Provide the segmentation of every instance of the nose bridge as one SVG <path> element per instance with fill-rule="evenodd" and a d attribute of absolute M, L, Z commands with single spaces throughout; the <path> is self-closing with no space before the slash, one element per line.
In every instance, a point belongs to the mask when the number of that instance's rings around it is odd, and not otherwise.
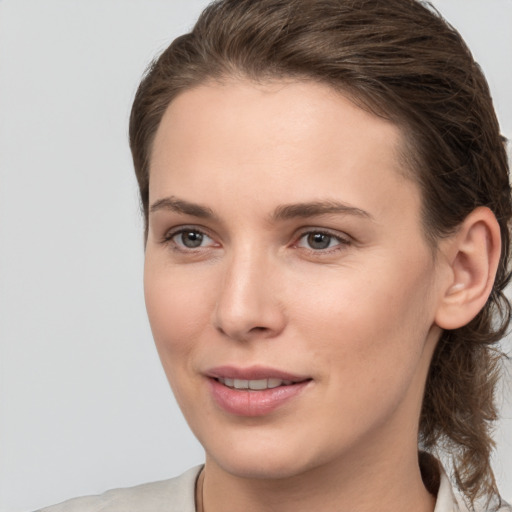
<path fill-rule="evenodd" d="M 230 337 L 235 339 L 244 340 L 258 336 L 269 337 L 277 335 L 284 326 L 284 313 L 281 308 L 276 295 L 276 283 L 273 279 L 275 262 L 269 253 L 248 243 L 233 250 L 226 261 L 222 280 L 218 291 L 214 322 L 218 330 Z"/>

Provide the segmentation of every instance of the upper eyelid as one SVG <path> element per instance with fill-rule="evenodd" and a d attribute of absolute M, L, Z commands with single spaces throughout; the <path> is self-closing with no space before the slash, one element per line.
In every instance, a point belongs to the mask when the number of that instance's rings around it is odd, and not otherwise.
<path fill-rule="evenodd" d="M 353 240 L 353 237 L 348 234 L 348 233 L 333 229 L 328 228 L 316 227 L 306 227 L 298 230 L 296 235 L 297 239 L 301 238 L 305 235 L 313 233 L 318 233 L 327 235 L 342 240 Z"/>
<path fill-rule="evenodd" d="M 189 225 L 185 224 L 186 225 L 181 225 L 170 228 L 165 231 L 163 237 L 169 239 L 176 235 L 185 231 L 195 231 L 202 234 L 207 236 L 212 239 L 214 238 L 211 234 L 209 230 L 201 226 L 193 225 L 194 224 Z"/>

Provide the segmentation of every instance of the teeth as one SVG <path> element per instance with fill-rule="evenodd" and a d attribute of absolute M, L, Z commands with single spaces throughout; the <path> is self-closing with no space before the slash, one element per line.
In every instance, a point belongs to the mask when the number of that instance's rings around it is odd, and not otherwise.
<path fill-rule="evenodd" d="M 263 379 L 261 380 L 253 380 L 249 381 L 249 389 L 256 390 L 263 390 L 268 388 L 268 381 L 267 379 Z"/>
<path fill-rule="evenodd" d="M 251 381 L 239 379 L 234 379 L 234 387 L 237 389 L 248 389 L 249 387 L 249 382 Z"/>
<path fill-rule="evenodd" d="M 253 380 L 252 380 L 221 378 L 217 380 L 228 387 L 241 390 L 262 390 L 275 388 L 284 385 L 291 385 L 292 381 L 283 380 L 274 378 Z"/>
<path fill-rule="evenodd" d="M 269 380 L 268 378 L 267 384 L 268 388 L 274 388 L 280 386 L 283 381 L 279 380 L 281 379 L 270 378 Z"/>

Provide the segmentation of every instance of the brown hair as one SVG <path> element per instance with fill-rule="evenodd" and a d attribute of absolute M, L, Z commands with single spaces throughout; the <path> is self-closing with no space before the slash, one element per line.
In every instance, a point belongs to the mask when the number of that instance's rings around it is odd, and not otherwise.
<path fill-rule="evenodd" d="M 348 95 L 365 108 L 398 124 L 405 135 L 407 148 L 406 161 L 422 191 L 424 232 L 434 247 L 437 239 L 453 232 L 474 208 L 485 205 L 495 213 L 501 228 L 502 254 L 493 290 L 483 310 L 467 326 L 443 333 L 431 363 L 420 420 L 420 446 L 432 452 L 440 447 L 452 460 L 456 482 L 472 503 L 476 498 L 498 496 L 490 463 L 490 454 L 494 445 L 489 433 L 496 418 L 495 392 L 501 354 L 496 345 L 504 335 L 510 319 L 510 304 L 502 292 L 509 279 L 509 220 L 511 216 L 511 202 L 505 142 L 501 135 L 486 80 L 460 35 L 427 3 L 414 0 L 222 0 L 213 3 L 203 12 L 192 31 L 176 39 L 148 69 L 136 94 L 130 121 L 130 141 L 147 229 L 149 168 L 153 140 L 165 110 L 176 95 L 206 81 L 239 76 L 254 80 L 289 78 L 321 81 Z"/>

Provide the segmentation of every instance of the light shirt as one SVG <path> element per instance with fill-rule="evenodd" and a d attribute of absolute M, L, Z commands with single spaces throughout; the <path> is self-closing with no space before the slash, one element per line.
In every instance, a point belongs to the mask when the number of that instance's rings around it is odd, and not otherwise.
<path fill-rule="evenodd" d="M 150 483 L 128 488 L 111 490 L 101 495 L 76 498 L 57 505 L 42 509 L 35 512 L 195 512 L 195 489 L 197 478 L 203 466 L 198 466 L 189 470 L 180 476 L 169 480 Z M 456 497 L 446 473 L 441 470 L 435 512 L 469 512 L 461 499 Z M 498 512 L 512 512 L 512 508 L 505 504 Z"/>

